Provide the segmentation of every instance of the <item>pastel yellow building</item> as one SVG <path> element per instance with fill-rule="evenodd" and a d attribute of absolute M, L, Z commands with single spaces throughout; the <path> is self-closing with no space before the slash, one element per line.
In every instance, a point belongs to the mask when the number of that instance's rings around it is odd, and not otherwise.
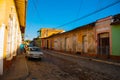
<path fill-rule="evenodd" d="M 40 37 L 43 38 L 51 36 L 51 35 L 64 32 L 64 30 L 57 29 L 49 28 L 41 28 L 39 32 L 40 32 Z"/>
<path fill-rule="evenodd" d="M 22 34 L 24 34 L 25 26 L 26 22 L 25 24 L 26 19 L 25 21 L 26 15 L 26 5 L 27 1 L 25 0 L 0 0 L 0 75 L 2 75 L 5 70 L 7 70 L 10 65 L 8 64 L 12 63 L 12 60 L 16 55 L 19 51 L 18 52 L 19 48 L 19 47 L 22 41 Z"/>
<path fill-rule="evenodd" d="M 43 38 L 45 38 L 59 33 L 63 33 L 65 31 L 63 30 L 50 28 L 42 28 L 38 31 L 40 35 L 39 36 L 40 40 L 39 38 L 40 42 L 40 47 L 43 48 L 44 46 L 44 42 Z"/>

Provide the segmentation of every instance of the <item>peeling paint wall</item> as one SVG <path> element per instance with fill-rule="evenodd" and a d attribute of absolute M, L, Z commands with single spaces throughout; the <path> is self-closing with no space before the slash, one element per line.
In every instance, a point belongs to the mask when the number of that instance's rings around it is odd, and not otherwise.
<path fill-rule="evenodd" d="M 54 34 L 60 33 L 65 31 L 63 30 L 56 29 L 46 28 L 41 28 L 40 31 L 40 37 L 42 38 L 50 36 Z"/>
<path fill-rule="evenodd" d="M 82 54 L 89 54 L 95 56 L 99 56 L 98 53 L 98 49 L 100 49 L 101 43 L 105 43 L 104 44 L 109 46 L 108 50 L 106 49 L 108 48 L 103 48 L 103 53 L 102 52 L 101 56 L 107 55 L 108 56 L 118 56 L 120 55 L 119 52 L 119 43 L 118 43 L 120 38 L 119 36 L 120 30 L 119 32 L 120 28 L 120 24 L 118 22 L 117 25 L 113 24 L 111 24 L 112 22 L 112 17 L 110 16 L 111 17 L 104 18 L 97 21 L 93 24 L 89 24 L 75 29 L 64 33 L 58 34 L 54 36 L 49 37 L 45 39 L 46 41 L 46 39 L 50 40 L 50 38 L 53 42 L 52 43 L 53 46 L 52 46 L 54 50 L 64 51 L 73 53 L 77 53 L 78 52 Z M 106 52 L 108 51 L 109 53 L 110 54 L 106 54 L 105 52 L 106 51 Z M 103 44 L 102 46 L 104 46 Z M 109 44 L 106 44 L 107 43 Z M 104 50 L 105 49 L 105 51 Z"/>
<path fill-rule="evenodd" d="M 94 55 L 95 51 L 95 38 L 94 40 L 95 36 L 94 31 L 94 27 L 89 26 L 91 27 L 86 27 L 85 29 L 85 27 L 81 29 L 80 29 L 76 32 L 76 36 L 77 34 L 75 41 L 76 39 L 76 52 L 78 52 L 83 53 L 84 51 L 83 52 L 84 46 L 84 39 L 83 39 L 85 35 L 86 37 L 86 44 L 85 48 L 87 51 L 85 52 L 89 53 L 93 53 Z"/>
<path fill-rule="evenodd" d="M 95 27 L 95 33 L 96 47 L 96 53 L 102 55 L 107 55 L 110 56 L 108 55 L 112 54 L 112 47 L 111 42 L 112 44 L 111 35 L 111 24 L 110 26 L 112 17 L 106 17 L 108 18 L 104 18 L 97 21 Z M 110 40 L 107 41 L 109 45 L 108 44 L 108 48 L 104 48 L 104 47 L 100 45 L 107 42 L 103 42 L 106 40 L 103 40 L 101 43 L 101 39 L 102 39 L 104 38 L 100 38 L 100 35 L 105 34 L 106 34 L 107 32 L 108 36 L 107 38 Z M 106 49 L 104 52 L 103 49 Z M 106 44 L 105 47 L 107 46 Z"/>
<path fill-rule="evenodd" d="M 86 45 L 88 46 L 84 47 L 85 50 L 86 48 L 87 53 L 90 53 L 95 54 L 95 39 L 94 26 L 86 26 L 84 27 L 83 27 L 73 31 L 64 33 L 62 34 L 58 34 L 58 35 L 47 38 L 46 40 L 49 39 L 47 40 L 52 40 L 53 42 L 52 41 L 52 45 L 54 45 L 54 49 L 53 47 L 54 50 L 65 51 L 69 52 L 76 53 L 78 52 L 83 53 L 83 40 L 83 36 L 86 36 L 87 41 L 86 39 Z M 55 40 L 53 41 L 52 39 L 53 39 Z M 50 47 L 49 48 L 50 50 Z"/>

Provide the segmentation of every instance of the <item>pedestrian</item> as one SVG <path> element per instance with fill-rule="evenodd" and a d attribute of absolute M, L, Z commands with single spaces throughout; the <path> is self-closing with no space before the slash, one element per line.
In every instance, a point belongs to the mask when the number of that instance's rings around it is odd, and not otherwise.
<path fill-rule="evenodd" d="M 28 45 L 26 45 L 28 44 L 24 45 L 25 53 L 28 51 Z"/>
<path fill-rule="evenodd" d="M 25 46 L 23 43 L 20 45 L 20 51 L 22 55 L 25 51 L 24 45 Z"/>

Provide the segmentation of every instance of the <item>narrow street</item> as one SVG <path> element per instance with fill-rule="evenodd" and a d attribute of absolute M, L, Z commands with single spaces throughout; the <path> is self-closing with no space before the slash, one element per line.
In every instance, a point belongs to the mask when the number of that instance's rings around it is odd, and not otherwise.
<path fill-rule="evenodd" d="M 29 70 L 29 74 L 26 79 L 27 80 L 32 80 L 30 79 L 37 80 L 120 80 L 120 73 L 119 75 L 120 70 L 120 66 L 117 66 L 104 63 L 96 62 L 90 60 L 86 60 L 63 55 L 54 53 L 53 51 L 45 51 L 44 49 L 43 53 L 44 51 L 44 56 L 41 61 L 39 60 L 27 60 L 28 70 Z"/>
<path fill-rule="evenodd" d="M 104 0 L 106 1 L 98 0 L 91 0 L 93 1 L 87 0 L 88 1 L 82 0 L 0 0 L 0 58 L 0 80 L 120 80 L 120 0 Z"/>
<path fill-rule="evenodd" d="M 119 75 L 120 70 L 120 66 L 118 65 L 109 64 L 100 62 L 94 61 L 88 59 L 84 59 L 79 55 L 72 55 L 72 56 L 69 54 L 65 55 L 64 53 L 48 50 L 43 50 L 44 54 L 42 59 L 32 59 L 28 60 L 23 54 L 16 57 L 16 61 L 15 62 L 9 70 L 3 77 L 4 78 L 0 78 L 0 80 L 120 80 L 120 73 Z M 78 57 L 75 57 L 76 56 Z"/>

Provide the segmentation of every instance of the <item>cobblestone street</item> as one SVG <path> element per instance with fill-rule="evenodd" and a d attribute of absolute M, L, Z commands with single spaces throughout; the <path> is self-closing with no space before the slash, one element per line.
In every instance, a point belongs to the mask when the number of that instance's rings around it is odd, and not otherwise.
<path fill-rule="evenodd" d="M 103 63 L 95 61 L 94 61 L 87 59 L 80 58 L 80 55 L 77 55 L 77 57 L 71 56 L 69 55 L 71 54 L 65 55 L 56 51 L 44 50 L 44 55 L 42 59 L 43 60 L 37 59 L 32 59 L 28 60 L 26 57 L 26 60 L 24 55 L 18 55 L 15 62 L 7 73 L 7 74 L 4 75 L 2 79 L 1 77 L 0 80 L 120 80 L 120 76 L 119 71 L 120 73 L 120 67 L 119 65 L 115 65 L 111 64 Z"/>
<path fill-rule="evenodd" d="M 86 0 L 88 1 L 82 0 L 0 0 L 0 58 L 0 80 L 120 80 L 120 0 L 104 0 L 106 1 L 98 0 Z"/>
<path fill-rule="evenodd" d="M 120 76 L 119 71 L 120 73 L 120 67 L 118 66 L 111 65 L 100 63 L 98 65 L 98 62 L 88 61 L 87 60 L 83 61 L 82 60 L 78 62 L 75 60 L 79 60 L 77 59 L 70 58 L 67 56 L 66 56 L 59 54 L 53 53 L 46 51 L 44 51 L 45 54 L 43 59 L 41 61 L 37 60 L 31 60 L 27 61 L 28 67 L 30 72 L 28 73 L 30 73 L 26 80 L 32 80 L 30 79 L 41 80 L 120 80 Z M 107 69 L 105 71 L 105 68 L 109 68 Z M 103 67 L 100 66 L 104 65 L 103 66 Z M 78 64 L 81 63 L 83 64 Z M 106 71 L 109 70 L 111 71 Z M 69 60 L 70 59 L 71 59 L 71 60 Z M 71 61 L 72 60 L 74 60 L 72 61 Z M 89 63 L 90 62 L 92 63 Z M 92 65 L 93 64 L 95 65 Z M 91 68 L 92 67 L 94 68 Z M 114 75 L 115 74 L 117 75 Z"/>

